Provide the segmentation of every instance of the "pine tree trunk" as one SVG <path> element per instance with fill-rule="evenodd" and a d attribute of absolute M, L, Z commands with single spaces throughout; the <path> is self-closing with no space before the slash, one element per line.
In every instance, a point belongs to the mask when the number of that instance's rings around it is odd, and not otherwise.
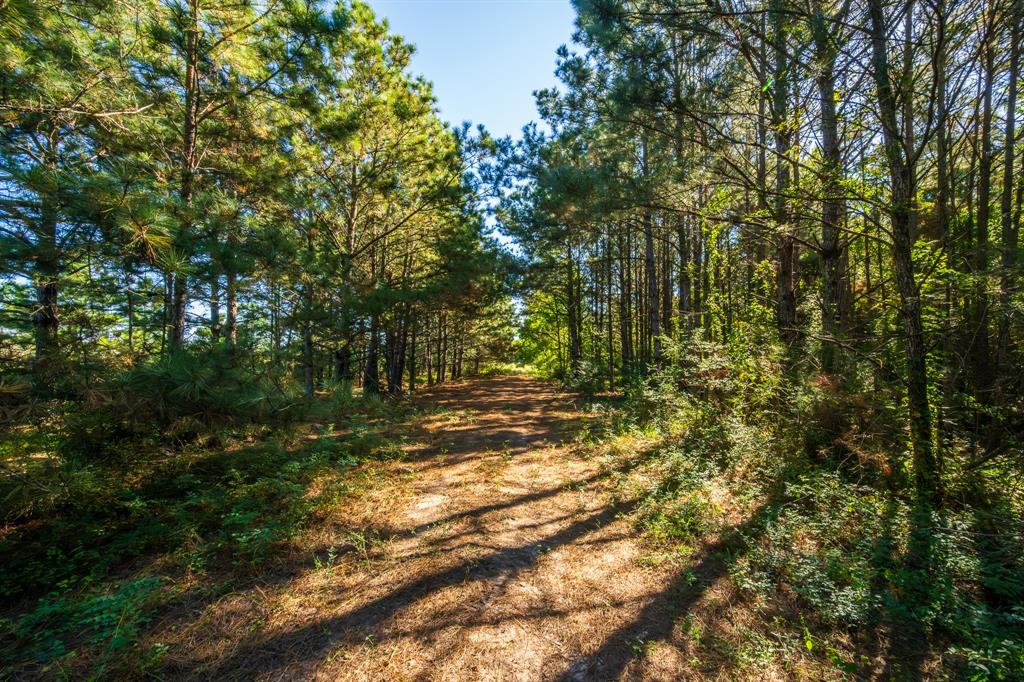
<path fill-rule="evenodd" d="M 607 311 L 606 322 L 607 374 L 609 390 L 614 390 L 615 384 L 615 360 L 614 335 L 613 308 L 614 304 L 613 295 L 612 253 L 611 238 L 610 233 L 605 240 L 605 266 L 606 288 L 606 307 Z"/>
<path fill-rule="evenodd" d="M 379 395 L 381 392 L 379 372 L 379 356 L 380 342 L 379 315 L 374 311 L 370 317 L 370 327 L 367 342 L 367 353 L 363 373 L 363 395 Z"/>
<path fill-rule="evenodd" d="M 45 390 L 51 387 L 57 371 L 60 359 L 59 338 L 58 281 L 60 273 L 60 253 L 57 241 L 57 215 L 49 201 L 45 198 L 42 203 L 35 247 L 35 262 L 33 272 L 36 295 L 36 304 L 32 319 L 34 329 L 35 351 L 33 366 L 34 381 L 38 389 Z"/>
<path fill-rule="evenodd" d="M 424 352 L 427 377 L 427 383 L 428 387 L 434 385 L 433 362 L 433 354 L 431 340 L 429 333 L 425 341 L 425 347 Z"/>
<path fill-rule="evenodd" d="M 702 329 L 704 322 L 703 312 L 705 291 L 704 282 L 704 273 L 706 269 L 703 247 L 703 226 L 698 218 L 693 220 L 691 237 L 693 246 L 692 251 L 693 262 L 692 299 L 691 329 L 696 330 Z"/>
<path fill-rule="evenodd" d="M 179 248 L 188 254 L 191 249 L 190 240 L 193 227 L 191 212 L 195 170 L 197 165 L 197 148 L 199 109 L 199 77 L 198 72 L 200 27 L 199 0 L 189 0 L 188 23 L 185 40 L 184 118 L 182 128 L 182 143 L 181 176 L 179 188 L 179 197 L 184 215 L 179 227 L 177 238 Z M 171 305 L 169 348 L 171 352 L 180 350 L 184 345 L 188 299 L 188 277 L 186 268 L 175 272 Z"/>
<path fill-rule="evenodd" d="M 644 211 L 642 221 L 644 244 L 646 284 L 647 290 L 646 303 L 647 311 L 648 331 L 653 351 L 652 360 L 655 366 L 661 366 L 661 349 L 658 280 L 656 266 L 652 218 L 649 211 Z M 642 143 L 642 162 L 644 175 L 648 173 L 648 146 L 646 140 Z"/>
<path fill-rule="evenodd" d="M 673 337 L 673 322 L 672 313 L 673 309 L 672 264 L 672 254 L 668 245 L 664 242 L 661 246 L 661 328 L 663 334 L 667 337 Z"/>
<path fill-rule="evenodd" d="M 984 40 L 981 54 L 983 66 L 982 106 L 980 137 L 981 149 L 978 164 L 978 196 L 974 274 L 974 287 L 971 326 L 972 340 L 970 353 L 976 397 L 983 403 L 989 402 L 992 385 L 991 354 L 989 331 L 989 306 L 988 285 L 989 263 L 989 223 L 991 212 L 991 190 L 993 153 L 991 141 L 993 81 L 995 74 L 994 54 L 995 8 L 989 3 Z"/>
<path fill-rule="evenodd" d="M 1003 184 L 1001 198 L 1001 236 L 1002 246 L 1000 292 L 1000 315 L 997 342 L 997 359 L 1001 384 L 1011 377 L 1013 370 L 1011 366 L 1011 324 L 1013 319 L 1011 298 L 1016 286 L 1017 249 L 1019 236 L 1014 215 L 1013 205 L 1015 161 L 1016 109 L 1020 59 L 1021 28 L 1024 0 L 1014 0 L 1011 20 L 1010 56 L 1004 144 Z"/>
<path fill-rule="evenodd" d="M 868 0 L 872 56 L 872 75 L 875 81 L 877 100 L 891 185 L 891 203 L 890 216 L 893 239 L 892 250 L 895 279 L 900 298 L 900 312 L 905 332 L 906 378 L 909 417 L 916 489 L 921 499 L 934 505 L 941 501 L 941 483 L 938 462 L 933 448 L 923 325 L 921 316 L 920 295 L 914 276 L 912 255 L 913 237 L 914 168 L 904 154 L 904 142 L 899 136 L 897 101 L 890 82 L 884 12 L 881 0 Z"/>
<path fill-rule="evenodd" d="M 417 374 L 417 338 L 418 324 L 414 315 L 411 325 L 410 340 L 410 345 L 408 359 L 408 376 L 409 392 L 414 394 L 416 390 Z"/>
<path fill-rule="evenodd" d="M 787 19 L 783 0 L 772 0 L 771 9 L 774 57 L 774 80 L 772 110 L 775 141 L 776 192 L 775 203 L 775 218 L 780 232 L 778 256 L 779 260 L 776 285 L 776 316 L 780 337 L 789 344 L 796 340 L 796 246 L 789 204 L 791 162 L 789 158 L 792 140 L 788 110 L 790 57 L 787 44 L 788 40 Z"/>
<path fill-rule="evenodd" d="M 219 272 L 213 265 L 210 277 L 210 311 L 209 322 L 211 339 L 214 344 L 219 342 L 221 334 L 221 320 L 220 297 Z"/>
<path fill-rule="evenodd" d="M 437 383 L 442 384 L 446 381 L 447 336 L 448 334 L 447 327 L 447 315 L 442 313 L 439 319 L 439 330 L 437 342 Z"/>
<path fill-rule="evenodd" d="M 271 311 L 272 315 L 271 325 L 272 341 L 272 348 L 273 354 L 272 358 L 273 366 L 277 368 L 280 362 L 282 336 L 281 329 L 281 298 L 280 289 L 276 282 L 272 281 L 270 285 L 272 292 L 272 307 Z"/>
<path fill-rule="evenodd" d="M 237 288 L 237 274 L 229 270 L 227 277 L 226 293 L 227 297 L 226 324 L 226 335 L 227 343 L 233 347 L 237 344 L 237 321 L 238 311 Z"/>
<path fill-rule="evenodd" d="M 567 245 L 566 250 L 566 293 L 567 321 L 569 337 L 569 361 L 570 371 L 574 374 L 579 370 L 582 357 L 581 321 L 579 317 L 579 294 L 577 284 L 577 278 L 571 245 Z"/>
<path fill-rule="evenodd" d="M 134 363 L 135 353 L 134 335 L 135 323 L 134 289 L 135 283 L 131 270 L 131 267 L 126 265 L 126 305 L 127 327 L 127 335 L 129 360 Z"/>
<path fill-rule="evenodd" d="M 304 286 L 304 312 L 302 325 L 303 335 L 303 357 L 304 391 L 307 399 L 312 398 L 314 393 L 313 339 L 312 332 L 312 323 L 311 319 L 313 306 L 313 293 L 312 284 L 307 282 Z"/>
<path fill-rule="evenodd" d="M 620 233 L 618 238 L 619 270 L 619 285 L 620 291 L 619 300 L 620 344 L 622 368 L 624 373 L 629 373 L 633 362 L 631 306 L 631 266 L 626 243 Z"/>
<path fill-rule="evenodd" d="M 834 53 L 823 8 L 819 5 L 812 21 L 812 30 L 819 69 L 816 80 L 819 94 L 822 143 L 822 169 L 824 192 L 822 203 L 822 234 L 821 251 L 823 280 L 822 295 L 822 324 L 826 339 L 822 344 L 821 362 L 823 371 L 830 374 L 839 369 L 839 348 L 832 340 L 844 336 L 849 315 L 849 300 L 846 276 L 847 254 L 841 239 L 841 229 L 845 214 L 842 180 L 842 161 L 839 138 L 835 98 Z"/>

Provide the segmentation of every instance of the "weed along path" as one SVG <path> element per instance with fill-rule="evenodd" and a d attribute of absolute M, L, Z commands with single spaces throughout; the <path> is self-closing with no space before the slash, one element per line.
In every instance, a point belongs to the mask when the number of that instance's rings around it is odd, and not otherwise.
<path fill-rule="evenodd" d="M 591 456 L 573 441 L 584 416 L 576 410 L 573 397 L 537 380 L 518 376 L 476 380 L 437 389 L 418 400 L 434 406 L 410 432 L 403 457 L 380 465 L 367 489 L 314 532 L 314 558 L 288 576 L 227 595 L 186 627 L 161 635 L 174 641 L 169 671 L 176 677 L 203 679 L 455 680 L 545 680 L 678 679 L 702 674 L 680 632 L 686 611 L 698 601 L 713 598 L 722 568 L 711 555 L 685 570 L 643 561 L 645 551 L 624 515 L 629 502 L 614 500 L 611 482 L 632 466 L 628 457 L 615 461 Z"/>

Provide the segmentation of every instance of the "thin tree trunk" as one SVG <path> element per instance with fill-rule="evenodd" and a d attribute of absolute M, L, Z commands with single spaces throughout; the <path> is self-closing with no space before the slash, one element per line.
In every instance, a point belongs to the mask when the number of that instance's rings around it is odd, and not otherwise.
<path fill-rule="evenodd" d="M 411 323 L 410 344 L 408 363 L 408 380 L 410 393 L 415 393 L 416 389 L 417 373 L 417 343 L 418 321 L 414 315 Z"/>
<path fill-rule="evenodd" d="M 134 294 L 134 281 L 130 266 L 126 266 L 126 302 L 127 324 L 127 336 L 129 356 L 130 361 L 134 362 L 135 353 L 134 340 L 135 317 Z"/>
<path fill-rule="evenodd" d="M 775 216 L 780 231 L 776 291 L 777 301 L 776 316 L 781 339 L 790 344 L 796 339 L 796 245 L 789 205 L 790 179 L 791 162 L 789 158 L 792 141 L 792 133 L 789 119 L 788 100 L 790 93 L 790 57 L 788 49 L 788 31 L 785 0 L 772 0 L 771 8 L 774 60 L 774 80 L 772 109 L 775 144 L 776 189 Z"/>
<path fill-rule="evenodd" d="M 673 337 L 673 322 L 672 313 L 673 309 L 672 264 L 672 254 L 669 246 L 667 242 L 661 244 L 661 331 L 667 337 Z"/>
<path fill-rule="evenodd" d="M 225 331 L 228 344 L 233 347 L 237 344 L 237 319 L 238 311 L 237 288 L 237 274 L 233 271 L 229 270 L 227 274 L 226 294 L 227 296 L 226 327 Z"/>
<path fill-rule="evenodd" d="M 370 326 L 367 341 L 367 353 L 363 373 L 363 389 L 364 395 L 379 395 L 381 392 L 379 372 L 379 357 L 380 341 L 379 316 L 375 310 L 370 317 Z"/>
<path fill-rule="evenodd" d="M 197 164 L 197 152 L 198 122 L 200 106 L 199 95 L 199 76 L 198 72 L 200 27 L 199 0 L 189 0 L 188 23 L 185 40 L 184 118 L 182 128 L 182 162 L 179 190 L 179 197 L 184 215 L 179 228 L 178 244 L 186 253 L 191 251 L 190 239 L 193 227 L 191 213 L 195 171 Z M 175 273 L 172 293 L 169 348 L 173 352 L 181 349 L 184 345 L 188 299 L 188 275 L 186 269 L 180 269 Z"/>
<path fill-rule="evenodd" d="M 305 308 L 302 325 L 303 335 L 303 360 L 305 396 L 312 399 L 314 392 L 313 340 L 311 319 L 313 304 L 313 291 L 311 282 L 307 282 L 304 287 Z"/>
<path fill-rule="evenodd" d="M 609 390 L 614 390 L 615 382 L 614 335 L 613 313 L 612 252 L 610 233 L 605 239 L 606 307 L 607 311 L 606 322 L 607 368 L 608 384 Z"/>
<path fill-rule="evenodd" d="M 1020 56 L 1022 9 L 1022 0 L 1014 0 L 1011 18 L 1010 58 L 1004 141 L 1003 184 L 1000 203 L 1002 248 L 1000 288 L 1000 314 L 997 343 L 997 359 L 1001 383 L 1008 379 L 1013 371 L 1010 362 L 1012 309 L 1011 298 L 1016 286 L 1016 260 L 1019 236 L 1013 210 L 1016 120 L 1016 109 Z"/>
<path fill-rule="evenodd" d="M 652 218 L 650 212 L 644 211 L 642 219 L 643 234 L 644 240 L 645 267 L 647 292 L 646 301 L 648 328 L 653 350 L 652 361 L 655 366 L 661 366 L 661 349 L 658 281 L 655 254 Z M 642 161 L 644 175 L 648 173 L 648 146 L 646 140 L 642 144 Z"/>
<path fill-rule="evenodd" d="M 572 247 L 569 243 L 566 247 L 566 293 L 567 321 L 569 337 L 569 360 L 570 370 L 574 375 L 579 369 L 582 356 L 582 344 L 579 315 L 579 295 Z"/>
<path fill-rule="evenodd" d="M 276 282 L 272 281 L 270 285 L 272 290 L 272 321 L 271 326 L 272 330 L 273 364 L 276 369 L 279 365 L 281 348 L 281 298 L 280 289 Z"/>
<path fill-rule="evenodd" d="M 57 215 L 48 199 L 43 199 L 35 248 L 35 261 L 33 273 L 35 279 L 36 305 L 32 317 L 35 341 L 35 356 L 33 364 L 34 381 L 39 389 L 47 389 L 52 385 L 60 358 L 59 339 L 58 281 L 60 273 L 60 253 L 57 241 Z"/>
<path fill-rule="evenodd" d="M 631 267 L 625 239 L 620 233 L 617 237 L 619 258 L 619 287 L 620 291 L 619 300 L 620 343 L 622 368 L 624 373 L 630 372 L 633 362 L 631 306 Z"/>
<path fill-rule="evenodd" d="M 214 344 L 220 341 L 221 331 L 221 315 L 220 296 L 219 273 L 217 267 L 212 265 L 210 279 L 210 311 L 209 322 L 211 339 Z"/>
<path fill-rule="evenodd" d="M 915 280 L 912 256 L 914 167 L 904 153 L 904 140 L 900 139 L 896 98 L 890 81 L 885 19 L 882 0 L 868 0 L 872 57 L 872 75 L 875 81 L 878 107 L 891 185 L 891 203 L 890 216 L 893 239 L 892 252 L 895 278 L 900 298 L 900 311 L 905 333 L 906 379 L 913 460 L 916 487 L 921 500 L 937 505 L 941 499 L 941 483 L 938 462 L 933 448 L 923 325 L 921 317 L 920 293 Z"/>
<path fill-rule="evenodd" d="M 994 53 L 995 9 L 990 3 L 982 49 L 983 77 L 981 108 L 980 150 L 978 173 L 978 197 L 974 275 L 975 283 L 972 310 L 972 326 L 973 342 L 971 348 L 971 355 L 974 383 L 978 398 L 983 402 L 989 402 L 992 383 L 991 354 L 989 335 L 989 306 L 988 285 L 989 263 L 989 223 L 991 211 L 991 188 L 993 155 L 991 135 L 993 82 L 995 75 Z"/>
<path fill-rule="evenodd" d="M 835 373 L 839 365 L 839 346 L 831 340 L 844 336 L 848 319 L 847 254 L 841 239 L 841 228 L 845 213 L 842 182 L 842 163 L 836 110 L 834 65 L 835 55 L 829 32 L 829 21 L 822 6 L 818 5 L 812 21 L 812 31 L 819 71 L 816 80 L 819 98 L 822 145 L 822 169 L 824 192 L 822 203 L 822 237 L 821 250 L 823 282 L 822 293 L 822 324 L 826 340 L 822 345 L 821 368 L 827 373 Z"/>

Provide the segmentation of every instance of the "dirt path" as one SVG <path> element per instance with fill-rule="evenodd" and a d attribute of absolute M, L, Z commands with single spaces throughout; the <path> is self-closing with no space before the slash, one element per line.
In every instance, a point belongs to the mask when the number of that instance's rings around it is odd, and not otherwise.
<path fill-rule="evenodd" d="M 477 380 L 439 390 L 425 398 L 442 406 L 408 445 L 409 457 L 387 466 L 387 476 L 351 513 L 361 516 L 363 532 L 355 536 L 341 524 L 324 530 L 323 545 L 349 548 L 334 566 L 331 557 L 277 585 L 263 585 L 220 601 L 217 619 L 210 618 L 186 660 L 177 660 L 180 672 L 204 679 L 457 680 L 535 680 L 678 679 L 682 663 L 675 654 L 651 655 L 646 643 L 668 640 L 675 625 L 667 606 L 673 587 L 666 568 L 645 568 L 638 560 L 643 552 L 607 492 L 608 470 L 572 445 L 572 435 L 582 416 L 574 409 L 573 398 L 544 383 L 523 376 Z"/>

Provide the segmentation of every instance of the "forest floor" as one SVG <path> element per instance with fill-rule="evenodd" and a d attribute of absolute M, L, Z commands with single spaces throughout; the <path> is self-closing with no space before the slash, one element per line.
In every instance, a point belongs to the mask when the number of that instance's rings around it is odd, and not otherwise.
<path fill-rule="evenodd" d="M 588 421 L 571 396 L 551 385 L 521 375 L 473 380 L 436 389 L 416 399 L 436 406 L 408 429 L 402 457 L 376 465 L 373 482 L 310 532 L 315 564 L 298 567 L 235 589 L 214 603 L 186 603 L 154 624 L 147 639 L 167 648 L 162 672 L 177 679 L 488 680 L 736 679 L 821 678 L 824 671 L 798 653 L 777 665 L 746 667 L 735 648 L 747 618 L 725 569 L 729 538 L 711 536 L 698 541 L 684 563 L 650 560 L 650 551 L 628 520 L 630 505 L 615 482 L 642 463 L 643 454 L 598 455 L 574 437 Z"/>

